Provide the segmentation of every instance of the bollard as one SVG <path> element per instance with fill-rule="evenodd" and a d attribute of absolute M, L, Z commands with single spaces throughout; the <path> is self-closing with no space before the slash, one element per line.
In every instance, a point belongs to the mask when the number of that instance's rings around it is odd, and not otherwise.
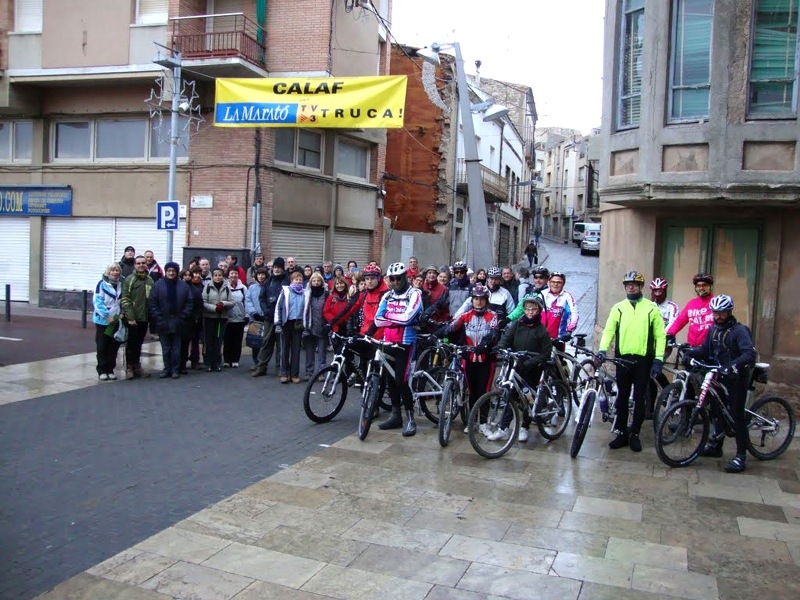
<path fill-rule="evenodd" d="M 83 306 L 81 318 L 82 328 L 87 329 L 87 322 L 88 300 L 88 290 L 83 290 Z"/>
<path fill-rule="evenodd" d="M 5 284 L 5 312 L 6 322 L 11 322 L 11 288 L 10 284 Z"/>

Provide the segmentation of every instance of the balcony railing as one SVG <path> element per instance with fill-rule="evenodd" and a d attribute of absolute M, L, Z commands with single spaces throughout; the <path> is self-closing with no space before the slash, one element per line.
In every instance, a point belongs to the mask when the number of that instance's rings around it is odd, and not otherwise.
<path fill-rule="evenodd" d="M 241 13 L 218 14 L 175 17 L 170 19 L 172 43 L 185 59 L 240 58 L 260 67 L 264 67 L 266 63 L 266 33 L 264 29 Z"/>
<path fill-rule="evenodd" d="M 508 180 L 487 167 L 480 165 L 480 173 L 486 202 L 500 203 L 507 202 L 509 197 L 508 188 Z M 458 159 L 457 164 L 457 186 L 466 188 L 468 181 L 466 165 L 465 159 Z"/>

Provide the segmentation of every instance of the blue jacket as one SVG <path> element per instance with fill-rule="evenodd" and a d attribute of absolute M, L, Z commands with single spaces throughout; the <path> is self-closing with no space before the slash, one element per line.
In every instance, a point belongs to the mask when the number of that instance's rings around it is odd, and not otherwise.
<path fill-rule="evenodd" d="M 180 332 L 184 323 L 191 319 L 193 306 L 193 296 L 188 284 L 181 280 L 176 280 L 176 304 L 171 312 L 168 301 L 168 289 L 169 281 L 165 278 L 161 278 L 154 285 L 148 300 L 150 316 L 155 323 L 156 331 L 160 334 L 171 334 Z"/>
<path fill-rule="evenodd" d="M 740 371 L 745 367 L 751 367 L 755 364 L 757 357 L 750 332 L 747 327 L 737 321 L 733 316 L 723 325 L 714 325 L 706 336 L 702 345 L 691 349 L 686 352 L 686 357 L 707 361 L 717 362 L 724 367 L 734 366 Z"/>
<path fill-rule="evenodd" d="M 120 298 L 122 290 L 122 286 L 121 279 L 114 283 L 105 276 L 97 284 L 93 297 L 93 323 L 100 325 L 107 325 L 111 323 L 114 316 L 120 314 Z"/>

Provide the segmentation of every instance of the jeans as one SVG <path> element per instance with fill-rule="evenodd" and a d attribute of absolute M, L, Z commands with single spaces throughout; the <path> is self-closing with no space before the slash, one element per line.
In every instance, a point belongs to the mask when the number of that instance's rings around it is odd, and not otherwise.
<path fill-rule="evenodd" d="M 318 336 L 310 335 L 304 339 L 306 359 L 305 373 L 309 377 L 325 366 L 326 362 L 327 337 L 323 336 Z"/>
<path fill-rule="evenodd" d="M 113 372 L 116 367 L 117 357 L 120 344 L 111 336 L 105 335 L 106 325 L 101 325 L 95 324 L 96 331 L 95 336 L 97 351 L 97 365 L 96 369 L 98 374 L 108 374 Z"/>
<path fill-rule="evenodd" d="M 163 372 L 170 374 L 177 374 L 181 366 L 180 360 L 181 342 L 182 337 L 180 332 L 174 332 L 176 333 L 160 334 L 159 339 L 162 348 Z"/>
<path fill-rule="evenodd" d="M 141 364 L 141 355 L 142 345 L 148 332 L 148 322 L 143 322 L 137 321 L 135 325 L 129 325 L 129 331 L 125 351 L 126 362 L 129 369 Z"/>

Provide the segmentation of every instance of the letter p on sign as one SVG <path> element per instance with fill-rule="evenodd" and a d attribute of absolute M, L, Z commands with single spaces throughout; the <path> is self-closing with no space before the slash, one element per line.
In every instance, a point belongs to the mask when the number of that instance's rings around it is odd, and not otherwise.
<path fill-rule="evenodd" d="M 159 201 L 157 204 L 157 213 L 156 217 L 157 221 L 157 229 L 162 230 L 179 230 L 179 201 Z"/>

